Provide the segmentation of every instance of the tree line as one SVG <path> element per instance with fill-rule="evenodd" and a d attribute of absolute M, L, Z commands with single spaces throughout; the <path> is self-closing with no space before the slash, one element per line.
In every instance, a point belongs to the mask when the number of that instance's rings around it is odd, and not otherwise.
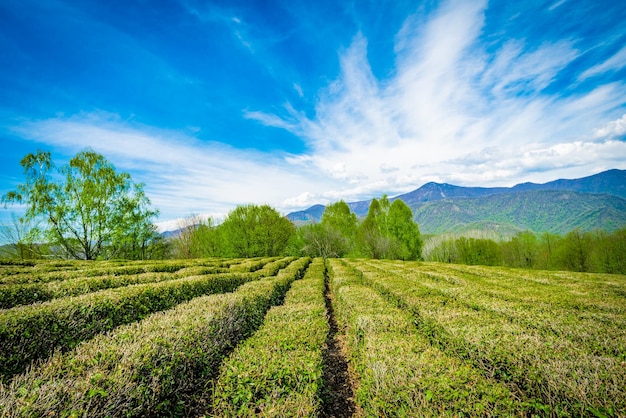
<path fill-rule="evenodd" d="M 159 212 L 153 209 L 140 184 L 134 183 L 128 173 L 120 172 L 103 156 L 89 149 L 77 153 L 66 165 L 56 167 L 48 150 L 28 154 L 20 161 L 26 181 L 2 196 L 3 204 L 21 204 L 27 209 L 22 217 L 13 217 L 11 226 L 5 225 L 1 231 L 9 245 L 2 248 L 6 254 L 20 259 L 50 257 L 91 260 L 100 259 L 127 259 L 213 257 L 257 257 L 287 254 L 329 257 L 355 256 L 420 260 L 422 242 L 418 227 L 408 206 L 398 199 L 392 203 L 384 196 L 380 199 L 373 199 L 367 217 L 360 223 L 344 201 L 329 205 L 320 223 L 299 228 L 268 205 L 240 205 L 228 214 L 227 218 L 219 225 L 211 219 L 187 218 L 172 241 L 163 239 L 153 223 Z"/>
<path fill-rule="evenodd" d="M 145 259 L 223 257 L 259 257 L 287 255 L 437 261 L 442 262 L 590 272 L 626 273 L 626 228 L 610 233 L 601 231 L 589 232 L 575 230 L 563 236 L 546 233 L 539 235 L 527 231 L 519 233 L 509 240 L 498 241 L 486 238 L 460 237 L 452 238 L 430 237 L 426 248 L 411 209 L 400 199 L 391 201 L 385 196 L 371 201 L 366 217 L 360 221 L 343 200 L 327 206 L 319 223 L 297 227 L 270 205 L 240 205 L 230 212 L 223 222 L 192 216 L 183 221 L 175 237 L 164 239 L 153 224 L 158 214 L 143 191 L 143 184 L 134 183 L 128 173 L 120 172 L 100 154 L 88 149 L 77 154 L 64 166 L 56 167 L 49 152 L 41 151 L 27 155 L 20 161 L 26 181 L 2 197 L 3 204 L 20 204 L 26 208 L 25 215 L 18 217 L 14 216 L 10 225 L 5 225 L 0 232 L 10 244 L 0 247 L 0 256 L 24 259 L 48 257 L 83 259 Z"/>
<path fill-rule="evenodd" d="M 331 257 L 358 257 L 415 260 L 421 259 L 422 240 L 418 226 L 413 220 L 412 210 L 403 202 L 398 199 L 391 204 L 387 196 L 377 199 L 372 199 L 367 217 L 360 223 L 344 201 L 333 203 L 326 208 L 320 223 L 306 225 L 296 228 L 294 224 L 269 205 L 242 205 L 231 211 L 223 223 L 218 225 L 211 219 L 205 221 L 195 216 L 187 218 L 172 242 L 172 256 L 182 258 L 213 257 L 253 257 L 287 255 Z"/>
<path fill-rule="evenodd" d="M 528 231 L 519 232 L 509 240 L 501 241 L 485 238 L 463 237 L 440 239 L 435 245 L 431 245 L 424 255 L 425 260 L 459 264 L 501 266 L 520 268 L 551 270 L 565 270 L 583 272 L 626 274 L 626 227 L 612 232 L 600 231 L 583 231 L 576 229 L 563 236 L 549 233 L 538 234 Z"/>

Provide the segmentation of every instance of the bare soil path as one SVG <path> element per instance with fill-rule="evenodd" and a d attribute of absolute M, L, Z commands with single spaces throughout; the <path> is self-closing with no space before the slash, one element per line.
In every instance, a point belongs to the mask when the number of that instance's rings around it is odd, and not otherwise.
<path fill-rule="evenodd" d="M 341 349 L 341 343 L 339 339 L 338 328 L 331 300 L 332 297 L 330 289 L 328 276 L 326 274 L 325 281 L 325 298 L 327 314 L 330 327 L 326 342 L 326 349 L 324 353 L 324 374 L 323 379 L 325 386 L 322 392 L 322 407 L 321 416 L 327 418 L 340 418 L 351 417 L 355 414 L 354 391 L 348 368 L 348 363 Z"/>

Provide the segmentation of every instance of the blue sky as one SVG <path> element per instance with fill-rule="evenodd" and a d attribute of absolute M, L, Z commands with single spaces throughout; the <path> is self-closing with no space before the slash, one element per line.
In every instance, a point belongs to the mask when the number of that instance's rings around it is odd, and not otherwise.
<path fill-rule="evenodd" d="M 284 213 L 342 199 L 352 201 L 410 191 L 429 181 L 468 185 L 493 186 L 587 176 L 609 168 L 626 168 L 626 8 L 621 1 L 562 0 L 546 1 L 286 1 L 2 0 L 0 6 L 0 195 L 23 181 L 19 160 L 27 153 L 47 148 L 61 165 L 84 147 L 91 147 L 146 186 L 146 192 L 161 213 L 161 224 L 192 214 L 223 216 L 240 203 L 269 203 Z M 15 207 L 1 210 L 0 220 L 5 219 Z"/>

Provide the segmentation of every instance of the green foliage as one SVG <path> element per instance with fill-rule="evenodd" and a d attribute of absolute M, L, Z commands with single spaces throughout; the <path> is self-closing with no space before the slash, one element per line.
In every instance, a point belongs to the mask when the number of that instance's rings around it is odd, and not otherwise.
<path fill-rule="evenodd" d="M 141 284 L 106 290 L 77 297 L 56 299 L 45 303 L 18 307 L 0 311 L 0 376 L 9 376 L 22 371 L 33 360 L 47 356 L 55 349 L 66 350 L 72 348 L 82 341 L 100 333 L 124 324 L 139 320 L 154 312 L 170 308 L 180 303 L 201 295 L 231 291 L 244 282 L 269 274 L 273 274 L 292 259 L 274 261 L 267 271 L 262 269 L 254 273 L 230 273 L 211 275 L 199 275 L 155 283 Z"/>
<path fill-rule="evenodd" d="M 423 244 L 418 225 L 414 222 L 411 210 L 405 203 L 398 199 L 391 204 L 385 195 L 379 200 L 375 199 L 371 201 L 367 216 L 358 229 L 357 236 L 359 248 L 364 256 L 376 259 L 386 258 L 390 259 L 417 260 L 421 259 L 421 253 Z"/>
<path fill-rule="evenodd" d="M 622 411 L 626 408 L 623 329 L 626 325 L 623 287 L 626 283 L 624 276 L 518 270 L 476 266 L 455 266 L 431 263 L 414 264 L 383 261 L 355 261 L 350 264 L 362 274 L 362 280 L 398 307 L 412 315 L 412 321 L 421 334 L 428 337 L 430 344 L 448 355 L 462 359 L 485 375 L 509 388 L 514 398 L 520 401 L 515 415 L 566 416 L 588 415 L 585 411 Z"/>
<path fill-rule="evenodd" d="M 472 224 L 488 221 L 504 226 L 508 229 L 512 226 L 522 230 L 530 230 L 536 233 L 548 232 L 563 235 L 578 228 L 584 231 L 592 231 L 598 229 L 613 231 L 622 228 L 626 221 L 626 200 L 620 197 L 603 194 L 582 193 L 550 190 L 551 191 L 530 191 L 484 196 L 480 198 L 460 198 L 426 202 L 414 207 L 416 221 L 422 226 L 423 233 L 440 234 L 461 229 Z"/>
<path fill-rule="evenodd" d="M 199 224 L 193 233 L 191 245 L 191 258 L 210 257 L 218 257 L 222 256 L 221 248 L 223 240 L 220 229 L 215 225 L 213 220 L 210 217 L 207 221 Z"/>
<path fill-rule="evenodd" d="M 417 260 L 421 259 L 422 248 L 423 244 L 418 226 L 413 220 L 413 214 L 411 210 L 402 200 L 397 199 L 391 204 L 388 215 L 388 228 L 390 236 L 395 240 L 395 253 L 390 258 L 406 260 Z"/>
<path fill-rule="evenodd" d="M 539 241 L 536 235 L 529 231 L 525 231 L 519 233 L 510 240 L 501 244 L 503 262 L 506 266 L 525 268 L 532 268 L 538 262 L 539 250 Z"/>
<path fill-rule="evenodd" d="M 484 376 L 461 359 L 446 353 L 431 345 L 428 336 L 415 326 L 416 322 L 407 311 L 393 305 L 363 280 L 366 270 L 359 263 L 357 271 L 336 260 L 331 260 L 332 273 L 331 279 L 339 325 L 346 330 L 346 349 L 357 380 L 356 402 L 365 416 L 511 416 L 524 409 L 523 405 L 513 397 L 506 385 Z"/>
<path fill-rule="evenodd" d="M 289 249 L 292 253 L 324 258 L 335 257 L 342 257 L 347 255 L 354 254 L 355 248 L 357 225 L 357 219 L 355 214 L 351 212 L 349 206 L 343 200 L 329 205 L 324 210 L 320 223 L 306 225 L 299 227 L 295 238 L 291 243 Z"/>
<path fill-rule="evenodd" d="M 321 223 L 302 226 L 298 230 L 298 241 L 299 253 L 306 256 L 327 258 L 334 257 L 343 257 L 348 251 L 348 242 L 342 234 L 337 230 L 332 228 L 327 225 Z"/>
<path fill-rule="evenodd" d="M 474 265 L 503 265 L 511 267 L 603 273 L 626 274 L 626 228 L 610 233 L 600 231 L 586 232 L 576 229 L 563 236 L 546 233 L 538 236 L 529 231 L 520 232 L 509 240 L 498 243 L 490 239 L 459 237 L 455 239 L 439 240 L 436 245 L 429 247 L 426 257 L 427 260 L 434 261 Z"/>
<path fill-rule="evenodd" d="M 376 259 L 383 258 L 388 250 L 390 244 L 389 239 L 386 234 L 386 219 L 384 210 L 388 208 L 388 199 L 384 195 L 380 202 L 375 198 L 371 201 L 367 215 L 365 219 L 359 226 L 357 234 L 358 243 L 360 250 L 365 256 Z"/>
<path fill-rule="evenodd" d="M 49 152 L 40 151 L 26 156 L 20 161 L 27 181 L 2 197 L 4 203 L 18 203 L 26 205 L 25 221 L 41 220 L 45 225 L 41 231 L 47 242 L 60 246 L 68 257 L 90 260 L 103 257 L 147 258 L 148 248 L 156 233 L 151 221 L 158 213 L 150 209 L 150 203 L 141 185 L 133 183 L 128 173 L 118 173 L 113 165 L 101 155 L 86 149 L 73 157 L 67 165 L 56 170 Z"/>
<path fill-rule="evenodd" d="M 0 310 L 0 408 L 6 416 L 320 416 L 325 401 L 339 395 L 326 390 L 334 362 L 322 356 L 329 327 L 326 315 L 334 315 L 338 326 L 336 338 L 348 360 L 357 412 L 364 416 L 618 416 L 626 410 L 625 297 L 626 275 L 544 271 L 370 259 L 327 260 L 332 308 L 327 314 L 324 302 L 324 263 L 321 259 L 276 257 L 244 259 L 207 259 L 153 262 L 135 261 L 0 261 L 0 290 L 27 288 L 54 291 L 93 291 L 102 285 L 120 285 L 124 287 Z M 579 242 L 598 249 L 585 253 L 584 266 L 622 269 L 624 252 L 605 253 L 607 246 L 625 249 L 626 231 L 571 234 L 567 236 L 519 234 L 501 257 L 523 263 L 557 262 L 563 253 L 580 254 Z M 462 244 L 475 249 L 480 239 L 465 239 Z M 160 282 L 128 285 L 133 280 L 160 280 Z M 216 291 L 224 294 L 203 296 Z"/>
<path fill-rule="evenodd" d="M 332 244 L 331 247 L 336 255 L 332 257 L 341 257 L 351 253 L 355 250 L 355 245 L 357 229 L 357 218 L 355 214 L 351 212 L 349 207 L 345 201 L 341 200 L 327 206 L 322 215 L 321 224 L 327 232 L 326 233 Z"/>
<path fill-rule="evenodd" d="M 236 417 L 264 414 L 272 416 L 296 416 L 305 417 L 316 416 L 320 405 L 319 392 L 322 387 L 322 354 L 328 328 L 324 298 L 324 262 L 320 259 L 315 259 L 303 278 L 295 282 L 287 294 L 283 305 L 274 307 L 267 313 L 263 326 L 222 364 L 212 395 L 213 403 L 212 414 L 221 417 L 231 416 Z"/>
<path fill-rule="evenodd" d="M 501 260 L 500 249 L 495 241 L 487 239 L 480 239 L 460 237 L 456 241 L 455 243 L 458 259 L 457 263 L 473 265 L 501 265 Z"/>
<path fill-rule="evenodd" d="M 274 209 L 268 205 L 243 205 L 230 212 L 225 221 L 220 225 L 219 229 L 223 239 L 224 255 L 230 257 L 251 257 L 280 255 L 285 249 L 295 233 L 295 227 L 287 218 L 283 217 Z"/>
<path fill-rule="evenodd" d="M 310 260 L 301 258 L 274 277 L 247 283 L 232 293 L 197 298 L 172 310 L 151 316 L 143 321 L 121 327 L 108 335 L 101 335 L 65 354 L 57 353 L 48 361 L 13 379 L 4 390 L 0 390 L 0 402 L 10 416 L 90 416 L 94 417 L 117 416 L 187 416 L 198 407 L 194 397 L 217 373 L 221 359 L 229 353 L 238 342 L 253 333 L 262 323 L 266 312 L 271 306 L 280 303 L 292 282 L 302 276 Z"/>
<path fill-rule="evenodd" d="M 32 282 L 33 276 L 12 275 L 4 286 L 0 286 L 0 309 L 5 309 L 20 305 L 46 301 L 52 299 L 85 294 L 105 289 L 117 288 L 134 284 L 152 283 L 182 278 L 191 275 L 190 269 L 184 269 L 182 264 L 148 264 L 137 266 L 129 266 L 84 270 L 75 270 L 70 274 L 64 275 L 57 273 L 46 278 L 38 277 Z M 200 274 L 227 272 L 229 270 L 218 267 L 208 268 L 205 266 L 195 269 Z M 179 274 L 167 274 L 176 272 L 182 269 Z M 46 281 L 46 279 L 56 278 L 57 280 Z M 15 283 L 23 280 L 28 280 L 27 282 Z"/>

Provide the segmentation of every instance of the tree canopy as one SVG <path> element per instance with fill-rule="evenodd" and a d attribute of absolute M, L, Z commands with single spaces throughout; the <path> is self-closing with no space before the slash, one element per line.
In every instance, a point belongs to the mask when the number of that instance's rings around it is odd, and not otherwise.
<path fill-rule="evenodd" d="M 41 220 L 43 226 L 37 230 L 47 242 L 60 247 L 71 258 L 92 260 L 98 258 L 145 258 L 148 244 L 157 235 L 152 220 L 159 212 L 151 209 L 149 200 L 143 190 L 143 185 L 134 183 L 128 173 L 116 171 L 115 167 L 101 155 L 88 149 L 78 153 L 67 164 L 58 169 L 53 163 L 50 151 L 38 151 L 27 155 L 19 162 L 23 168 L 26 181 L 1 199 L 5 203 L 17 203 L 26 205 L 26 211 L 23 217 L 25 221 Z"/>
<path fill-rule="evenodd" d="M 357 233 L 357 238 L 362 254 L 368 257 L 410 260 L 421 260 L 422 240 L 418 225 L 413 220 L 412 210 L 403 201 L 396 199 L 392 204 L 387 197 L 383 196 L 380 200 L 372 199 L 366 218 L 359 226 Z"/>
<path fill-rule="evenodd" d="M 286 218 L 280 215 L 275 209 L 268 205 L 261 206 L 251 204 L 241 205 L 231 211 L 219 228 L 223 239 L 225 256 L 240 257 L 275 256 L 281 254 L 295 234 L 295 226 Z"/>

